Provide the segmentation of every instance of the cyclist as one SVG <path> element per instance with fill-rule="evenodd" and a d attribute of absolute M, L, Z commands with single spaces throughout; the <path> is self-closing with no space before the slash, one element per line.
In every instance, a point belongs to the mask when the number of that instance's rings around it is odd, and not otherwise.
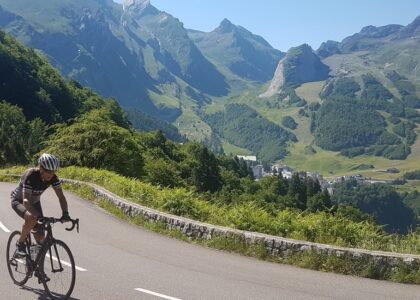
<path fill-rule="evenodd" d="M 58 158 L 51 154 L 43 153 L 38 160 L 39 168 L 31 168 L 24 173 L 17 188 L 12 191 L 11 196 L 12 201 L 11 204 L 14 210 L 24 221 L 20 238 L 17 244 L 17 255 L 23 257 L 26 255 L 25 242 L 27 236 L 32 229 L 37 243 L 40 244 L 43 242 L 45 236 L 43 228 L 37 224 L 37 219 L 43 216 L 42 207 L 40 201 L 41 195 L 51 184 L 59 200 L 62 211 L 62 217 L 63 221 L 69 220 L 68 205 L 61 186 L 61 181 L 55 173 L 60 166 L 60 162 Z"/>

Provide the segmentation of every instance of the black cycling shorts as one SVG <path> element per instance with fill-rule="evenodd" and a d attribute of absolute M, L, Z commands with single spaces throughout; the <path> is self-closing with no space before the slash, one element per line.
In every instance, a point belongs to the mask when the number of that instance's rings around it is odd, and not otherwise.
<path fill-rule="evenodd" d="M 23 204 L 23 200 L 12 199 L 11 205 L 13 209 L 20 217 L 24 219 L 24 215 L 27 210 L 24 206 Z M 32 204 L 33 208 L 35 209 L 38 214 L 38 217 L 42 217 L 43 216 L 43 212 L 42 207 L 40 202 L 37 202 Z M 35 227 L 34 226 L 34 231 L 38 231 L 40 227 L 39 227 L 37 223 Z"/>

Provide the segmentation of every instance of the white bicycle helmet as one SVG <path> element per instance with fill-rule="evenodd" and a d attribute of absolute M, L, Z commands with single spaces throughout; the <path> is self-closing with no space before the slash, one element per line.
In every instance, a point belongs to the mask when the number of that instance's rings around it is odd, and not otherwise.
<path fill-rule="evenodd" d="M 58 158 L 53 155 L 47 153 L 43 153 L 40 157 L 38 161 L 39 165 L 40 165 L 45 169 L 50 171 L 54 171 L 58 170 L 60 166 L 60 162 Z"/>

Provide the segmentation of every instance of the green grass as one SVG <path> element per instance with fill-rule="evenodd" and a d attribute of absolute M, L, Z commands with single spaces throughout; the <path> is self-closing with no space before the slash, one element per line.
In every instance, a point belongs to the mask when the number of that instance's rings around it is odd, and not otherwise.
<path fill-rule="evenodd" d="M 312 82 L 303 84 L 295 90 L 297 95 L 301 98 L 305 99 L 308 103 L 319 102 L 322 100 L 318 97 L 325 83 L 325 81 L 320 81 L 318 82 Z"/>
<path fill-rule="evenodd" d="M 181 134 L 183 134 L 187 136 L 189 140 L 196 141 L 203 141 L 210 138 L 212 133 L 212 130 L 209 125 L 202 121 L 193 110 L 188 108 L 184 108 L 181 115 L 177 119 L 174 123 L 175 126 L 177 126 Z"/>
<path fill-rule="evenodd" d="M 222 140 L 222 144 L 224 151 L 225 154 L 229 156 L 230 155 L 245 155 L 245 156 L 249 155 L 253 155 L 251 151 L 247 149 L 239 147 L 229 143 L 225 140 Z"/>
<path fill-rule="evenodd" d="M 397 265 L 392 267 L 383 265 L 380 261 L 375 262 L 364 258 L 353 257 L 349 255 L 335 256 L 322 254 L 312 251 L 308 251 L 308 252 L 296 254 L 290 257 L 283 259 L 284 262 L 301 267 L 319 271 L 340 273 L 340 274 L 357 276 L 374 279 L 385 280 L 402 283 L 420 284 L 420 271 L 418 267 L 409 268 L 400 260 Z"/>
<path fill-rule="evenodd" d="M 361 174 L 367 178 L 378 180 L 391 180 L 399 178 L 406 172 L 420 169 L 420 161 L 414 156 L 410 156 L 405 160 L 390 160 L 382 157 L 370 156 L 358 156 L 353 158 L 349 158 L 341 155 L 337 152 L 323 150 L 319 147 L 312 145 L 316 152 L 315 154 L 309 154 L 305 153 L 306 144 L 300 142 L 292 145 L 288 148 L 290 153 L 283 161 L 286 164 L 297 170 L 306 171 L 318 172 L 326 177 L 338 177 L 346 175 L 350 175 Z M 396 168 L 400 170 L 400 173 L 393 174 L 382 171 L 390 168 Z M 363 169 L 358 168 L 358 166 L 373 165 L 374 169 L 367 168 Z"/>
<path fill-rule="evenodd" d="M 173 91 L 167 90 L 165 94 L 163 95 L 157 94 L 149 90 L 149 94 L 150 98 L 155 105 L 157 107 L 161 109 L 166 108 L 174 109 L 178 109 L 179 107 L 179 100 L 174 96 L 169 96 L 175 92 Z"/>

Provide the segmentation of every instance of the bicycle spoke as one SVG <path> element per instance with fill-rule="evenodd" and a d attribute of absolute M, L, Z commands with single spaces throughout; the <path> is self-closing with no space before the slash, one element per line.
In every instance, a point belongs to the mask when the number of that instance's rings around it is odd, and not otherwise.
<path fill-rule="evenodd" d="M 41 280 L 42 280 L 45 288 L 50 295 L 56 299 L 62 299 L 71 294 L 75 283 L 75 267 L 74 260 L 69 248 L 62 241 L 56 240 L 53 245 L 49 248 L 41 262 L 42 276 Z"/>
<path fill-rule="evenodd" d="M 14 283 L 18 285 L 22 285 L 26 283 L 29 277 L 30 273 L 27 262 L 25 257 L 21 258 L 16 257 L 16 244 L 20 237 L 20 232 L 14 231 L 10 236 L 8 241 L 6 255 L 8 271 Z"/>

